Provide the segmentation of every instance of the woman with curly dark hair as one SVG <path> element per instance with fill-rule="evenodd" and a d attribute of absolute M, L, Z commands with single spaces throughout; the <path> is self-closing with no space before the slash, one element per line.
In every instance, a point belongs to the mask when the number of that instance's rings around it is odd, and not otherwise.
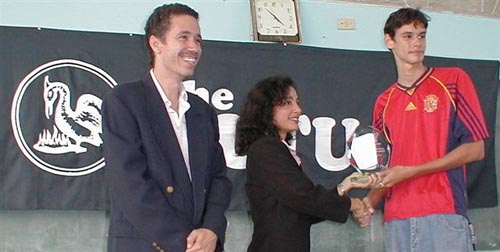
<path fill-rule="evenodd" d="M 346 191 L 354 187 L 369 187 L 376 182 L 374 178 L 370 178 L 369 182 L 364 184 L 351 182 L 349 178 L 362 175 L 357 173 L 347 177 L 336 189 L 329 190 L 320 185 L 315 185 L 302 170 L 300 159 L 290 144 L 293 138 L 292 132 L 298 130 L 299 118 L 301 111 L 296 87 L 292 79 L 287 76 L 273 76 L 260 81 L 251 89 L 247 96 L 236 126 L 236 154 L 241 155 L 247 155 L 246 169 L 247 173 L 246 192 L 249 200 L 254 229 L 251 242 L 248 249 L 249 252 L 259 251 L 264 252 L 274 251 L 305 252 L 310 250 L 310 228 L 312 224 L 325 220 L 340 222 L 346 222 L 351 210 L 358 215 L 369 215 L 370 213 L 359 199 L 345 197 Z M 360 223 L 364 226 L 369 223 Z"/>

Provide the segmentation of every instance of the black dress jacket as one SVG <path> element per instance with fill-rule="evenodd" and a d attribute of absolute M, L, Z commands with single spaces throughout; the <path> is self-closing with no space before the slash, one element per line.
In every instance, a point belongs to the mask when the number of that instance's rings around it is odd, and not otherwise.
<path fill-rule="evenodd" d="M 337 222 L 346 222 L 350 211 L 350 198 L 339 196 L 336 189 L 328 190 L 320 185 L 315 185 L 301 169 L 285 144 L 275 137 L 263 136 L 251 145 L 247 154 L 246 169 L 247 173 L 246 192 L 249 200 L 254 228 L 251 242 L 248 249 L 249 252 L 305 252 L 310 251 L 310 228 L 312 224 L 325 220 L 329 220 Z"/>

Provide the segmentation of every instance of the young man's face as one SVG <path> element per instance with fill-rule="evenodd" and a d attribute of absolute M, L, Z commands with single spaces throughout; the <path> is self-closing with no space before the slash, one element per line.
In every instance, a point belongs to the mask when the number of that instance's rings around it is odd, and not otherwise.
<path fill-rule="evenodd" d="M 387 34 L 385 34 L 385 43 L 387 48 L 391 49 L 395 58 L 397 63 L 416 64 L 420 64 L 423 62 L 426 46 L 426 29 L 423 24 L 415 25 L 415 22 L 410 24 L 404 25 L 397 29 L 393 38 L 392 38 Z"/>
<path fill-rule="evenodd" d="M 202 51 L 201 46 L 201 41 L 202 41 L 200 29 L 197 19 L 189 15 L 175 15 L 170 18 L 170 29 L 164 34 L 163 39 L 151 36 L 150 41 L 151 46 L 155 53 L 155 68 L 163 68 L 167 74 L 175 78 L 182 80 L 193 74 Z"/>

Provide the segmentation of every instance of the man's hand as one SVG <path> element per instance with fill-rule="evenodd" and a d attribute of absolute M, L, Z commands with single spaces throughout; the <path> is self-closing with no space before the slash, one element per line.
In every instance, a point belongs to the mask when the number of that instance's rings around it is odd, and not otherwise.
<path fill-rule="evenodd" d="M 370 224 L 372 215 L 374 212 L 374 210 L 370 202 L 365 198 L 362 202 L 360 199 L 354 198 L 350 200 L 352 201 L 351 207 L 351 210 L 353 214 L 354 217 L 361 227 L 368 227 Z"/>
<path fill-rule="evenodd" d="M 379 173 L 382 178 L 383 176 L 383 180 L 381 182 L 381 186 L 379 187 L 391 187 L 398 183 L 399 183 L 415 176 L 416 175 L 416 171 L 415 167 L 409 166 L 396 166 L 389 169 L 384 170 L 380 172 Z"/>
<path fill-rule="evenodd" d="M 217 239 L 217 235 L 212 231 L 204 228 L 199 228 L 201 229 L 196 229 L 191 232 L 187 238 L 187 247 L 186 252 L 214 252 L 216 248 Z"/>

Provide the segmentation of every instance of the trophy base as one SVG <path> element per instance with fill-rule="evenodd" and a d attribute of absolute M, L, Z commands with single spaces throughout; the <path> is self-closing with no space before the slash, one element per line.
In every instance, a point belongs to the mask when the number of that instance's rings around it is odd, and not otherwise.
<path fill-rule="evenodd" d="M 349 178 L 351 179 L 350 180 L 351 182 L 364 183 L 369 181 L 369 177 L 365 175 L 362 176 Z"/>

